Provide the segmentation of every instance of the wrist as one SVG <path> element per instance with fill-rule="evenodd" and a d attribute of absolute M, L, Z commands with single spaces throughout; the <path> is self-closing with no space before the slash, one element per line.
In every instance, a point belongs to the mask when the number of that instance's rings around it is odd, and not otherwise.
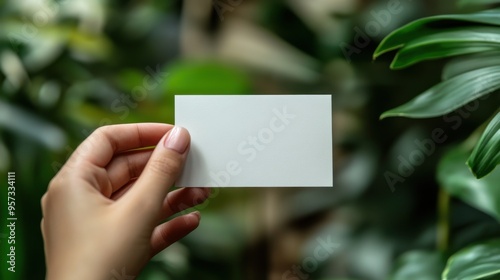
<path fill-rule="evenodd" d="M 89 263 L 77 263 L 73 265 L 62 265 L 51 267 L 47 267 L 46 280 L 86 280 L 90 279 L 95 280 L 107 280 L 112 279 L 111 271 L 105 272 L 98 268 L 93 266 Z"/>

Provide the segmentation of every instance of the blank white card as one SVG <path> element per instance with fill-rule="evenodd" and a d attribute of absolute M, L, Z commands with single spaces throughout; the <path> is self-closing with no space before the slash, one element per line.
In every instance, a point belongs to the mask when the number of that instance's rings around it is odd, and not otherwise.
<path fill-rule="evenodd" d="M 180 95 L 175 97 L 175 124 L 187 128 L 191 135 L 191 145 L 186 164 L 182 174 L 175 186 L 182 187 L 333 187 L 332 106 L 332 95 Z"/>

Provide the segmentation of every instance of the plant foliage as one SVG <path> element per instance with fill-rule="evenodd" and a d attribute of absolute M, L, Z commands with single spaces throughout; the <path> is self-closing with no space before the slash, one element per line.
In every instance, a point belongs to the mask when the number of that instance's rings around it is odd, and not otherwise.
<path fill-rule="evenodd" d="M 443 76 L 447 79 L 403 105 L 382 114 L 381 118 L 399 116 L 413 118 L 426 118 L 440 116 L 447 114 L 486 94 L 494 92 L 500 88 L 500 70 L 499 66 L 488 64 L 490 58 L 484 55 L 478 58 L 478 53 L 490 52 L 486 55 L 496 54 L 500 47 L 500 9 L 492 9 L 485 11 L 469 14 L 445 15 L 435 16 L 418 20 L 408 24 L 391 33 L 383 40 L 374 53 L 374 58 L 391 51 L 397 52 L 391 65 L 393 69 L 404 68 L 426 60 L 470 54 L 476 55 L 463 57 L 460 64 L 451 62 L 446 68 Z M 493 170 L 499 162 L 500 150 L 497 138 L 498 126 L 492 123 L 481 139 L 468 162 L 471 169 L 478 179 L 483 177 Z M 500 1 L 488 1 L 488 3 L 497 3 Z"/>
<path fill-rule="evenodd" d="M 384 112 L 381 117 L 431 118 L 445 115 L 489 94 L 495 94 L 500 88 L 500 36 L 500 8 L 494 8 L 484 11 L 466 14 L 442 15 L 419 19 L 396 30 L 387 36 L 378 47 L 373 55 L 374 59 L 393 50 L 396 54 L 391 65 L 391 69 L 400 69 L 429 60 L 454 57 L 445 65 L 442 76 L 443 81 L 399 107 Z M 449 194 L 462 200 L 471 206 L 500 221 L 500 170 L 495 169 L 500 162 L 500 113 L 496 112 L 485 127 L 481 137 L 471 137 L 472 140 L 479 138 L 471 154 L 470 141 L 459 147 L 451 149 L 442 159 L 438 165 L 437 178 L 445 198 L 440 206 L 440 216 L 447 215 L 450 204 L 446 198 Z M 496 240 L 480 240 L 473 245 L 461 249 L 457 252 L 449 251 L 445 245 L 441 253 L 450 256 L 441 276 L 442 280 L 455 279 L 498 279 L 500 272 L 500 242 Z M 433 256 L 440 256 L 432 252 L 406 253 L 402 256 L 393 274 L 393 279 L 422 279 L 435 276 L 439 261 L 432 261 Z M 477 6 L 499 4 L 499 0 L 460 0 L 458 6 Z M 438 227 L 445 228 L 444 235 L 447 243 L 450 225 L 446 217 L 441 217 Z M 425 278 L 415 278 L 414 275 L 425 275 Z"/>

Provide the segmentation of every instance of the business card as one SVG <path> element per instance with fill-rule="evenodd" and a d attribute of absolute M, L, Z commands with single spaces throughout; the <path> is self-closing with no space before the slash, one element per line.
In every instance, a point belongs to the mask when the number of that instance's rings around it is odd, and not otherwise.
<path fill-rule="evenodd" d="M 332 106 L 332 95 L 176 95 L 175 100 L 175 124 L 187 128 L 191 135 L 191 147 L 183 172 L 176 184 L 179 187 L 333 187 Z"/>

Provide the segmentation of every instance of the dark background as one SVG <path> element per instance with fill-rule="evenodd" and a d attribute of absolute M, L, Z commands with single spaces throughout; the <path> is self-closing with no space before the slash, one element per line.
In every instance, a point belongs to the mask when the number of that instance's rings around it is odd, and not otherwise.
<path fill-rule="evenodd" d="M 337 280 L 344 279 L 387 279 L 398 256 L 410 249 L 436 249 L 437 191 L 435 169 L 438 160 L 447 147 L 464 139 L 495 109 L 495 102 L 481 102 L 479 110 L 463 118 L 459 128 L 442 118 L 426 120 L 390 119 L 379 121 L 379 115 L 384 111 L 401 104 L 439 81 L 444 61 L 431 61 L 400 71 L 389 70 L 390 54 L 372 62 L 372 54 L 380 40 L 394 29 L 414 19 L 435 14 L 460 11 L 454 1 L 366 0 L 298 0 L 276 1 L 237 0 L 117 1 L 77 0 L 5 0 L 0 2 L 0 176 L 3 191 L 8 171 L 16 171 L 17 213 L 17 272 L 13 274 L 5 271 L 6 228 L 0 229 L 2 279 L 43 279 L 45 271 L 43 246 L 39 225 L 41 217 L 40 200 L 50 180 L 81 141 L 100 125 L 140 122 L 158 122 L 173 123 L 173 95 L 178 94 L 289 94 L 334 93 L 334 134 L 335 187 L 331 189 L 300 188 L 282 189 L 222 189 L 201 210 L 203 218 L 198 230 L 160 254 L 146 267 L 139 279 L 293 279 L 294 266 L 306 267 L 310 263 L 309 279 Z M 401 157 L 406 158 L 415 150 L 415 139 L 429 139 L 434 128 L 442 128 L 449 138 L 401 181 L 389 183 L 384 175 L 388 172 L 398 173 Z M 330 240 L 339 246 L 323 260 L 314 259 L 315 249 L 321 244 L 319 240 Z M 461 208 L 481 219 L 490 219 L 463 203 L 452 200 L 458 222 L 469 219 L 461 214 Z M 452 241 L 451 246 L 460 247 L 469 241 L 466 237 Z M 2 221 L 6 214 L 5 192 L 2 191 Z M 155 83 L 144 85 L 146 77 Z"/>

